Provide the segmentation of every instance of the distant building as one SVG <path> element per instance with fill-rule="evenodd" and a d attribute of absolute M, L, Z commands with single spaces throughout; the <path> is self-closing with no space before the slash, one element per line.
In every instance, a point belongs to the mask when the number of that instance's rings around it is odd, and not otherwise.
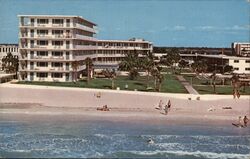
<path fill-rule="evenodd" d="M 13 55 L 18 55 L 18 44 L 0 44 L 0 70 L 2 70 L 2 58 L 8 54 L 6 53 L 11 53 Z"/>
<path fill-rule="evenodd" d="M 250 43 L 242 43 L 234 42 L 233 44 L 232 42 L 232 47 L 233 53 L 237 56 L 241 56 L 250 57 Z"/>
<path fill-rule="evenodd" d="M 109 68 L 116 69 L 119 63 L 124 56 L 124 53 L 133 53 L 137 50 L 139 54 L 152 51 L 152 43 L 142 39 L 120 40 L 100 40 L 96 39 L 95 34 L 97 33 L 96 29 L 97 25 L 96 24 L 78 16 L 45 15 L 19 15 L 19 41 L 20 65 L 19 63 L 20 69 L 19 80 L 38 81 L 61 81 L 61 82 L 74 80 L 75 72 L 78 78 L 86 67 L 83 61 L 88 57 L 92 59 L 95 69 L 104 69 Z M 73 68 L 73 64 L 76 60 L 79 64 L 78 68 Z"/>

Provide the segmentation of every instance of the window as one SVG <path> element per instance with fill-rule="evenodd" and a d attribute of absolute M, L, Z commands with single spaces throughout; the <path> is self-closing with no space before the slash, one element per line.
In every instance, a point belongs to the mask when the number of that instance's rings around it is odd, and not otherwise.
<path fill-rule="evenodd" d="M 52 52 L 52 56 L 63 56 L 63 52 Z"/>
<path fill-rule="evenodd" d="M 246 60 L 245 63 L 250 63 L 250 60 Z"/>
<path fill-rule="evenodd" d="M 39 45 L 44 45 L 42 46 L 48 45 L 48 41 L 42 40 L 41 40 L 37 41 L 38 46 Z"/>
<path fill-rule="evenodd" d="M 239 63 L 239 60 L 234 60 L 234 63 Z"/>
<path fill-rule="evenodd" d="M 37 77 L 44 78 L 48 77 L 48 73 L 37 73 Z"/>
<path fill-rule="evenodd" d="M 52 41 L 52 45 L 62 46 L 63 45 L 63 41 Z"/>
<path fill-rule="evenodd" d="M 52 22 L 54 24 L 63 24 L 63 19 L 53 19 Z"/>
<path fill-rule="evenodd" d="M 37 30 L 37 34 L 48 34 L 48 30 Z"/>
<path fill-rule="evenodd" d="M 48 56 L 48 52 L 46 51 L 37 51 L 37 56 Z"/>
<path fill-rule="evenodd" d="M 48 24 L 48 19 L 37 19 L 37 23 L 40 24 Z"/>
<path fill-rule="evenodd" d="M 63 30 L 52 30 L 52 33 L 53 35 L 58 34 L 63 34 Z"/>
<path fill-rule="evenodd" d="M 56 62 L 52 62 L 52 67 L 63 67 L 63 63 Z"/>
<path fill-rule="evenodd" d="M 235 67 L 234 70 L 239 70 L 239 68 L 237 67 Z"/>
<path fill-rule="evenodd" d="M 40 67 L 48 67 L 48 62 L 37 62 L 37 66 Z"/>
<path fill-rule="evenodd" d="M 63 74 L 61 73 L 52 73 L 52 78 L 62 78 L 63 76 Z"/>
<path fill-rule="evenodd" d="M 250 67 L 244 69 L 247 71 L 250 71 Z"/>
<path fill-rule="evenodd" d="M 2 48 L 0 48 L 0 52 L 2 52 Z"/>

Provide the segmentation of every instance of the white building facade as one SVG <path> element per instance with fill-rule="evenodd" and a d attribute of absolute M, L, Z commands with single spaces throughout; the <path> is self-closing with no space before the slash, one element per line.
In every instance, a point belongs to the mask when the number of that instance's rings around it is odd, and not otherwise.
<path fill-rule="evenodd" d="M 234 52 L 237 56 L 241 56 L 250 57 L 250 43 L 245 43 L 235 42 L 233 43 L 232 44 L 232 48 Z"/>
<path fill-rule="evenodd" d="M 134 39 L 126 41 L 122 40 L 97 40 L 95 37 L 97 25 L 78 16 L 40 15 L 19 15 L 19 60 L 20 58 L 19 77 L 20 81 L 26 80 L 31 81 L 56 81 L 63 82 L 72 81 L 76 72 L 78 77 L 85 68 L 84 61 L 87 57 L 91 58 L 93 60 L 94 68 L 99 68 L 103 69 L 110 68 L 116 68 L 121 60 L 124 56 L 124 53 L 132 53 L 136 50 L 142 53 L 152 52 L 152 45 L 150 42 L 140 39 Z M 73 64 L 76 60 L 80 64 L 77 68 L 77 70 L 74 69 Z"/>
<path fill-rule="evenodd" d="M 248 57 L 226 57 L 224 58 L 229 60 L 228 65 L 232 66 L 234 71 L 233 71 L 234 73 L 243 74 L 250 74 L 250 58 Z"/>

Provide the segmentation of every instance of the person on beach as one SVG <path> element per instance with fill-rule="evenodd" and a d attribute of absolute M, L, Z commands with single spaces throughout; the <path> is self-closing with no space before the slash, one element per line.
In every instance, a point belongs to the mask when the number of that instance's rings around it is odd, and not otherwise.
<path fill-rule="evenodd" d="M 106 106 L 108 105 L 104 105 L 102 108 L 98 107 L 97 110 L 102 111 L 109 111 L 110 109 Z"/>
<path fill-rule="evenodd" d="M 239 126 L 241 127 L 245 126 L 242 124 L 244 123 L 241 116 L 239 116 L 239 120 L 238 123 L 239 121 Z"/>
<path fill-rule="evenodd" d="M 240 94 L 238 90 L 237 89 L 236 94 L 237 98 L 239 99 L 240 98 Z"/>
<path fill-rule="evenodd" d="M 159 110 L 162 110 L 163 103 L 161 99 L 158 106 Z"/>
<path fill-rule="evenodd" d="M 247 124 L 249 120 L 246 115 L 245 117 L 244 115 L 243 121 L 244 123 L 244 127 L 247 127 Z"/>
<path fill-rule="evenodd" d="M 171 101 L 169 100 L 167 105 L 168 109 L 168 111 L 170 111 L 171 105 Z"/>
<path fill-rule="evenodd" d="M 165 105 L 165 110 L 164 108 L 165 114 L 166 115 L 167 115 L 169 111 L 168 105 Z"/>

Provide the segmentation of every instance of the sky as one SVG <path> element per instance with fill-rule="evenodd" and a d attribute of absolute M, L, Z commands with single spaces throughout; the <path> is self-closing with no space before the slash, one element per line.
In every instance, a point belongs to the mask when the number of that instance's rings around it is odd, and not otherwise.
<path fill-rule="evenodd" d="M 95 23 L 98 25 L 98 34 L 95 36 L 99 39 L 113 39 L 126 40 L 135 37 L 142 38 L 146 40 L 152 41 L 155 46 L 197 47 L 231 47 L 231 42 L 249 42 L 250 34 L 250 0 L 0 0 L 0 43 L 18 43 L 18 14 L 29 14 L 36 15 L 40 14 L 59 15 L 77 15 Z"/>

